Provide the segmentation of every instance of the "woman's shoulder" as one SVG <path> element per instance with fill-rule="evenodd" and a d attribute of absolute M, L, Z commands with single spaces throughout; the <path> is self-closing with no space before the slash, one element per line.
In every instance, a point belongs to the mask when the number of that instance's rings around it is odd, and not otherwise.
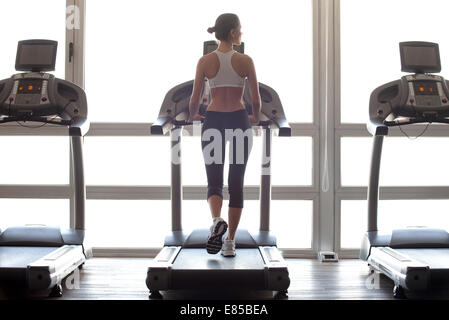
<path fill-rule="evenodd" d="M 234 53 L 235 58 L 243 62 L 249 63 L 252 62 L 252 58 L 249 55 L 237 52 Z"/>
<path fill-rule="evenodd" d="M 199 62 L 201 64 L 202 64 L 218 60 L 218 59 L 217 55 L 213 52 L 209 53 L 200 57 Z"/>

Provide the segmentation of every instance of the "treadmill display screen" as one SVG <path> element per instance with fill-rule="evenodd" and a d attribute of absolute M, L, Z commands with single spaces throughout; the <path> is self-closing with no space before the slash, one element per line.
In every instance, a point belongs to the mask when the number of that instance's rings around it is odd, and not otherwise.
<path fill-rule="evenodd" d="M 19 81 L 19 85 L 17 90 L 17 94 L 39 94 L 41 93 L 42 85 L 42 81 L 37 79 L 25 79 Z"/>
<path fill-rule="evenodd" d="M 415 82 L 414 83 L 414 87 L 415 95 L 439 95 L 436 82 L 426 81 L 417 81 Z"/>
<path fill-rule="evenodd" d="M 401 70 L 405 72 L 423 73 L 440 72 L 441 70 L 441 66 L 439 52 L 439 48 L 438 44 L 434 43 L 422 42 L 401 42 L 400 47 L 401 63 L 402 67 Z"/>
<path fill-rule="evenodd" d="M 54 71 L 55 67 L 57 50 L 57 42 L 50 40 L 41 40 L 27 40 L 19 41 L 18 45 L 16 58 L 16 62 L 15 66 L 17 71 L 26 71 L 39 72 Z"/>

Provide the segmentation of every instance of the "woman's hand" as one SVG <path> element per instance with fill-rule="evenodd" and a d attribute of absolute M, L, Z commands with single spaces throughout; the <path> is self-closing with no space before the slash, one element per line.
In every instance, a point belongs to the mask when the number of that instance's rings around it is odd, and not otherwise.
<path fill-rule="evenodd" d="M 188 122 L 190 123 L 194 121 L 202 121 L 204 118 L 205 117 L 199 114 L 197 114 L 193 117 L 189 116 Z"/>
<path fill-rule="evenodd" d="M 255 115 L 251 115 L 247 116 L 249 117 L 250 124 L 253 125 L 257 125 L 259 123 L 259 119 L 257 119 L 253 116 Z"/>

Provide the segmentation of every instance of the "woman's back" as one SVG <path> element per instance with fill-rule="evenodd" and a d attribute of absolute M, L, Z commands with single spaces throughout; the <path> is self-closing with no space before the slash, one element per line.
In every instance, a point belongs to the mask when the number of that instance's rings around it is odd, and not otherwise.
<path fill-rule="evenodd" d="M 239 53 L 232 50 L 225 52 L 217 50 L 205 56 L 204 57 L 204 76 L 208 79 L 211 90 L 211 99 L 210 104 L 207 110 L 209 111 L 230 112 L 244 109 L 242 98 L 243 96 L 245 79 L 248 75 L 248 56 Z"/>

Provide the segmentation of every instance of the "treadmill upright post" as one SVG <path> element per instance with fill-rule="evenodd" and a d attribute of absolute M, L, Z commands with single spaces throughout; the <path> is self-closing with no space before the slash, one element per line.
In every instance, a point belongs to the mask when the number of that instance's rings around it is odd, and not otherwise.
<path fill-rule="evenodd" d="M 263 140 L 261 174 L 260 199 L 260 231 L 269 231 L 270 217 L 270 210 L 271 188 L 271 144 L 272 140 L 271 133 L 271 129 L 269 125 L 265 125 L 263 128 Z"/>
<path fill-rule="evenodd" d="M 382 135 L 374 135 L 373 140 L 373 145 L 371 161 L 370 174 L 368 189 L 368 232 L 377 231 L 378 229 L 377 219 L 378 217 L 378 210 L 379 188 L 380 166 L 381 160 L 382 148 L 384 136 Z"/>
<path fill-rule="evenodd" d="M 74 194 L 75 230 L 85 230 L 85 210 L 86 190 L 84 177 L 83 156 L 83 136 L 71 136 L 71 149 L 73 172 L 72 170 L 74 185 Z"/>
<path fill-rule="evenodd" d="M 181 178 L 182 180 L 181 171 L 181 147 L 182 127 L 175 126 L 170 130 L 171 148 L 171 194 L 172 224 L 172 231 L 182 231 L 181 217 L 182 215 L 182 187 Z"/>

